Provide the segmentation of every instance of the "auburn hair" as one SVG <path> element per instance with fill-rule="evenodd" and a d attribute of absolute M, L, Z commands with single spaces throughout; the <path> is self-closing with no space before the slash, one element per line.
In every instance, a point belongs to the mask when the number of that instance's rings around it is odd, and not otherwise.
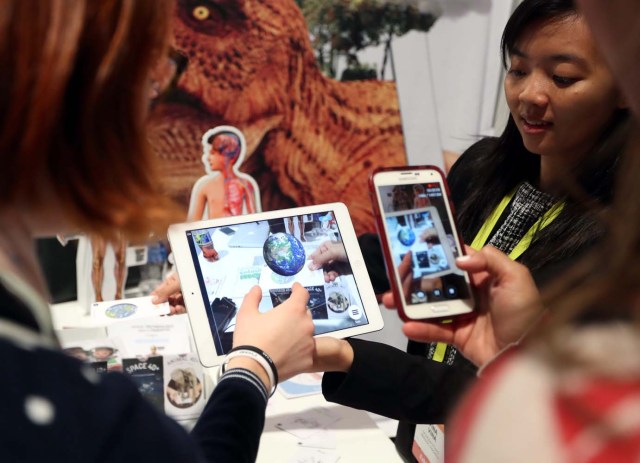
<path fill-rule="evenodd" d="M 15 202 L 27 207 L 35 206 L 42 184 L 48 184 L 61 203 L 61 212 L 73 225 L 81 230 L 109 237 L 120 231 L 131 237 L 143 238 L 153 227 L 165 227 L 173 207 L 161 191 L 145 132 L 146 116 L 150 102 L 150 72 L 158 62 L 166 57 L 173 0 L 4 0 L 0 12 L 0 145 L 0 208 Z"/>

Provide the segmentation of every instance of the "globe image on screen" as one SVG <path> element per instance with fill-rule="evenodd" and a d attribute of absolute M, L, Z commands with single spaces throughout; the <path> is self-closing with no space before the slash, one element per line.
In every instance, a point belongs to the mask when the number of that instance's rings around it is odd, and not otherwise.
<path fill-rule="evenodd" d="M 264 259 L 268 267 L 274 272 L 283 276 L 291 276 L 296 274 L 303 268 L 306 258 L 306 254 L 301 242 L 293 235 L 286 233 L 275 233 L 268 237 L 263 246 L 263 253 Z"/>
<path fill-rule="evenodd" d="M 414 244 L 416 238 L 415 234 L 413 230 L 409 228 L 402 228 L 398 233 L 398 239 L 402 244 L 406 246 L 410 246 Z"/>

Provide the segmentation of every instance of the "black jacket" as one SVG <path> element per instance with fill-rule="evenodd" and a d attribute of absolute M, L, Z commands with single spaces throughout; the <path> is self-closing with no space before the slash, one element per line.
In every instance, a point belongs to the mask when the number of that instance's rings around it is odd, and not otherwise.
<path fill-rule="evenodd" d="M 443 423 L 461 396 L 476 376 L 477 368 L 459 354 L 454 347 L 448 345 L 441 362 L 432 360 L 435 345 L 409 341 L 406 353 L 388 345 L 360 340 L 350 340 L 354 353 L 354 360 L 351 370 L 347 373 L 327 372 L 323 380 L 323 393 L 326 399 L 341 404 L 374 412 L 400 421 L 396 438 L 396 448 L 407 461 L 414 461 L 411 451 L 415 427 L 414 423 L 432 424 Z M 468 149 L 453 166 L 447 178 L 454 208 L 458 208 L 469 193 L 470 180 L 475 173 L 470 159 L 487 152 L 496 139 L 482 139 Z M 377 235 L 360 236 L 361 247 L 366 248 L 365 259 L 377 293 L 389 289 Z M 531 273 L 538 284 L 552 278 L 576 259 L 574 255 L 571 259 L 561 259 L 537 269 Z M 464 241 L 470 243 L 482 225 L 481 220 L 460 231 Z M 493 229 L 498 229 L 508 214 L 508 208 Z M 527 254 L 526 250 L 518 260 L 526 262 Z"/>
<path fill-rule="evenodd" d="M 99 376 L 87 365 L 56 350 L 38 345 L 37 325 L 27 306 L 0 284 L 0 395 L 0 460 L 7 463 L 52 462 L 137 462 L 148 461 L 156 463 L 197 462 L 254 462 L 257 455 L 260 436 L 263 428 L 266 403 L 258 389 L 246 381 L 228 378 L 217 387 L 191 434 L 175 421 L 160 413 L 140 395 L 135 384 L 122 374 L 114 373 Z M 25 330 L 22 338 L 15 336 L 17 330 Z M 13 327 L 13 333 L 2 330 Z"/>

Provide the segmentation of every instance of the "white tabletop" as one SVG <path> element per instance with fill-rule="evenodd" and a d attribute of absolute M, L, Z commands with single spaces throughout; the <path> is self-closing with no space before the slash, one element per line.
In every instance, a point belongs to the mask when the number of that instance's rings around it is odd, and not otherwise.
<path fill-rule="evenodd" d="M 366 412 L 327 402 L 321 394 L 288 399 L 276 392 L 268 404 L 266 420 L 257 462 L 282 462 L 286 463 L 301 462 L 333 462 L 339 457 L 340 463 L 381 462 L 402 462 L 395 449 L 393 443 Z M 277 425 L 289 425 L 297 418 L 308 421 L 313 420 L 317 415 L 327 413 L 330 423 L 318 432 L 309 431 L 309 438 L 305 434 L 296 436 L 296 429 L 292 433 L 279 429 Z M 319 449 L 313 445 L 323 445 L 325 449 Z"/>
<path fill-rule="evenodd" d="M 287 398 L 277 391 L 268 403 L 264 430 L 261 441 L 257 461 L 265 463 L 283 462 L 288 463 L 334 463 L 339 458 L 340 463 L 381 462 L 402 462 L 386 432 L 375 423 L 380 420 L 393 430 L 396 423 L 392 420 L 386 420 L 363 411 L 327 402 L 321 394 L 291 398 Z M 70 327 L 89 327 L 96 326 L 94 320 L 76 303 L 65 303 L 52 306 L 55 329 L 62 329 Z M 208 378 L 206 389 L 211 390 L 217 369 L 211 368 L 206 371 Z M 311 426 L 319 416 L 326 420 L 319 422 L 317 428 Z M 288 428 L 287 431 L 280 429 L 278 425 Z M 183 423 L 188 428 L 190 423 Z"/>

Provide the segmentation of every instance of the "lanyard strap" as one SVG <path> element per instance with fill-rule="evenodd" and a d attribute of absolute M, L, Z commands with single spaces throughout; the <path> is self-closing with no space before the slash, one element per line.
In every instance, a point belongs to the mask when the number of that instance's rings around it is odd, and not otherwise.
<path fill-rule="evenodd" d="M 513 260 L 518 259 L 528 248 L 532 241 L 534 233 L 543 229 L 555 220 L 562 210 L 564 206 L 564 202 L 556 202 L 548 211 L 533 224 L 509 254 L 509 257 Z M 491 233 L 513 197 L 518 187 L 507 194 L 489 216 L 480 229 L 471 244 L 472 249 L 479 250 L 485 245 Z"/>

